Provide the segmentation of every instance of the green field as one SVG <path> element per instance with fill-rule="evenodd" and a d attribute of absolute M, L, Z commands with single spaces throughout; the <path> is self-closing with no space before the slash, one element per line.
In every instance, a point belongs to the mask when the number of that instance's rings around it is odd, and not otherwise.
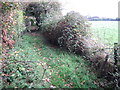
<path fill-rule="evenodd" d="M 101 42 L 104 43 L 109 46 L 114 46 L 112 45 L 116 42 L 118 42 L 118 22 L 116 21 L 90 21 L 91 25 L 92 33 L 93 34 L 92 39 L 93 37 L 96 41 L 96 39 Z"/>

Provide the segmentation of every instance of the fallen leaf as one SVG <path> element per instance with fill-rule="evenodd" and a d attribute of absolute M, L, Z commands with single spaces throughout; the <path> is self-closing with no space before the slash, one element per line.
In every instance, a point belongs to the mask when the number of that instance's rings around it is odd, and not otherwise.
<path fill-rule="evenodd" d="M 46 79 L 42 79 L 43 81 L 50 82 L 50 79 L 48 78 L 44 78 Z"/>
<path fill-rule="evenodd" d="M 55 86 L 51 85 L 50 88 L 57 88 Z"/>
<path fill-rule="evenodd" d="M 81 82 L 81 84 L 82 86 L 85 82 L 85 80 Z"/>

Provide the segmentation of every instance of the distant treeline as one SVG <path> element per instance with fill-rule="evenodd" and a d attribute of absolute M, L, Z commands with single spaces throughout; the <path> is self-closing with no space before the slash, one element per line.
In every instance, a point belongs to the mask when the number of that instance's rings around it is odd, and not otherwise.
<path fill-rule="evenodd" d="M 91 17 L 86 16 L 86 18 L 90 21 L 120 21 L 120 18 L 113 18 L 115 19 L 111 18 L 101 18 L 97 16 Z"/>

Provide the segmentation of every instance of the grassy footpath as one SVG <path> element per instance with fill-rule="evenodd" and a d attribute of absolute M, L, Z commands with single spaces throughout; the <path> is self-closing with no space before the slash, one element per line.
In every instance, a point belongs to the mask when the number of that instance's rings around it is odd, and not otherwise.
<path fill-rule="evenodd" d="M 7 66 L 4 66 L 4 70 L 3 68 L 4 73 L 2 74 L 3 78 L 3 86 L 7 88 L 13 87 L 22 88 L 46 88 L 52 87 L 61 88 L 93 88 L 97 87 L 95 84 L 97 79 L 94 73 L 91 72 L 89 67 L 88 66 L 88 62 L 84 60 L 79 56 L 77 56 L 61 50 L 51 45 L 49 45 L 45 44 L 44 40 L 41 35 L 33 33 L 32 34 L 28 34 L 24 35 L 22 39 L 18 40 L 13 49 L 9 50 L 9 53 L 7 57 L 7 63 L 6 61 Z"/>

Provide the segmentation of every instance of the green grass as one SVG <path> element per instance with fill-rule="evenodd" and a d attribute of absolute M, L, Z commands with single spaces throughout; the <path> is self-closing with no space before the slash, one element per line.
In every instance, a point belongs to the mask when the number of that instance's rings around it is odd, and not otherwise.
<path fill-rule="evenodd" d="M 90 23 L 92 23 L 91 27 L 93 35 L 92 38 L 96 39 L 97 38 L 99 39 L 97 40 L 101 42 L 104 43 L 109 46 L 113 46 L 115 42 L 118 42 L 118 22 L 116 21 L 90 21 Z"/>
<path fill-rule="evenodd" d="M 3 83 L 3 87 L 8 88 L 12 87 L 21 88 L 45 88 L 53 87 L 60 88 L 95 88 L 98 86 L 94 84 L 96 79 L 95 73 L 92 72 L 87 61 L 84 60 L 79 56 L 74 55 L 59 49 L 51 45 L 48 45 L 44 43 L 44 38 L 41 36 L 34 36 L 27 34 L 28 35 L 24 35 L 23 38 L 18 40 L 14 46 L 14 48 L 10 50 L 9 51 L 9 56 L 6 56 L 7 60 L 7 66 L 5 66 L 3 70 L 5 72 L 2 74 L 4 82 Z"/>

